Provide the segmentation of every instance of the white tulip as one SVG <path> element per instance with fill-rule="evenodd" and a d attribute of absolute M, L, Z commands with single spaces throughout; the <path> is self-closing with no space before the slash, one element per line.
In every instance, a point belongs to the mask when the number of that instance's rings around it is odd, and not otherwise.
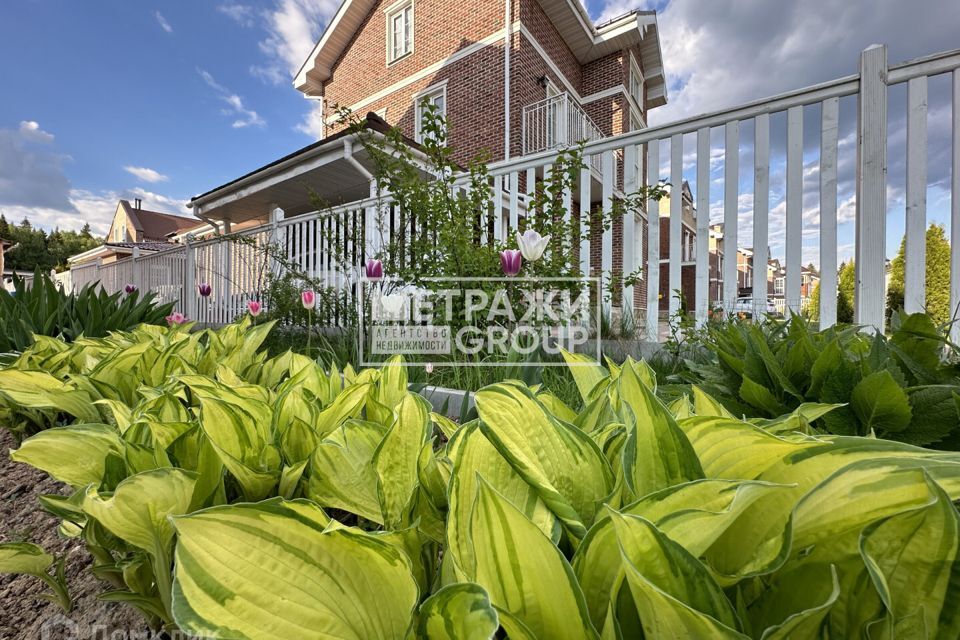
<path fill-rule="evenodd" d="M 541 258 L 545 251 L 549 243 L 551 236 L 541 236 L 536 230 L 528 229 L 521 235 L 518 231 L 516 235 L 519 248 L 524 259 L 531 262 L 535 261 Z"/>

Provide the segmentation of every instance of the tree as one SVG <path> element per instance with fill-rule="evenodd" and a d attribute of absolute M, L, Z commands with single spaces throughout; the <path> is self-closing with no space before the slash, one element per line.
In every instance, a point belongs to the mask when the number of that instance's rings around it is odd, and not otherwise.
<path fill-rule="evenodd" d="M 55 269 L 59 271 L 67 268 L 69 257 L 101 245 L 103 240 L 92 235 L 89 224 L 85 224 L 80 232 L 56 230 L 49 234 L 44 230 L 35 226 L 26 217 L 20 224 L 12 225 L 0 213 L 0 237 L 18 246 L 6 255 L 6 268 L 22 272 L 32 272 L 38 268 L 45 272 Z"/>
<path fill-rule="evenodd" d="M 856 278 L 855 263 L 851 261 L 847 263 L 842 263 L 838 273 L 837 318 L 837 323 L 852 323 L 854 318 L 854 294 Z M 820 321 L 820 299 L 821 289 L 820 284 L 818 280 L 811 293 L 811 298 L 807 312 L 811 321 Z"/>
<path fill-rule="evenodd" d="M 936 323 L 940 324 L 950 320 L 952 316 L 949 297 L 950 275 L 950 247 L 944 227 L 938 224 L 931 224 L 925 233 L 926 249 L 925 280 L 926 299 L 925 308 Z M 891 262 L 890 282 L 887 293 L 887 308 L 888 316 L 903 307 L 905 298 L 905 263 L 906 243 L 903 237 L 896 257 Z"/>

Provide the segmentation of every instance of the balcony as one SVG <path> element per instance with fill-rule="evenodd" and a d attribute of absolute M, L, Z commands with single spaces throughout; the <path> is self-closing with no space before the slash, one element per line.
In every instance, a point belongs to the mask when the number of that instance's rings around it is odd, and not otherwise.
<path fill-rule="evenodd" d="M 523 107 L 523 154 L 526 155 L 548 150 L 570 147 L 582 142 L 600 139 L 604 137 L 599 127 L 594 123 L 583 109 L 568 93 L 565 92 Z M 591 167 L 598 172 L 601 168 L 601 157 L 598 155 L 591 158 Z"/>

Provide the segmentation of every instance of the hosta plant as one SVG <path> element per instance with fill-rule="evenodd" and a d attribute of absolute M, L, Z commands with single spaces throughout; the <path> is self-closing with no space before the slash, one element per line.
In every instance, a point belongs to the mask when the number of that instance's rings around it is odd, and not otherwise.
<path fill-rule="evenodd" d="M 100 354 L 97 366 L 65 376 L 65 385 L 104 395 L 96 407 L 108 414 L 44 430 L 25 440 L 11 457 L 45 471 L 74 489 L 70 496 L 44 496 L 42 506 L 62 518 L 61 534 L 82 538 L 96 560 L 94 572 L 115 586 L 101 597 L 130 603 L 154 625 L 205 637 L 236 638 L 737 638 L 956 637 L 960 631 L 958 545 L 960 456 L 869 437 L 807 435 L 799 412 L 761 426 L 740 420 L 700 389 L 668 406 L 657 399 L 655 375 L 642 361 L 605 368 L 578 356 L 566 355 L 584 403 L 576 412 L 542 389 L 515 380 L 492 385 L 476 393 L 478 419 L 459 425 L 433 412 L 425 400 L 410 391 L 399 360 L 377 370 L 328 371 L 302 356 L 221 358 L 210 372 L 156 368 L 151 346 Z M 115 379 L 110 395 L 90 377 L 117 357 L 136 380 Z M 184 341 L 177 331 L 162 331 L 163 340 Z M 156 335 L 127 339 L 154 345 Z"/>
<path fill-rule="evenodd" d="M 682 376 L 706 390 L 735 415 L 769 419 L 797 410 L 806 403 L 835 405 L 831 411 L 809 417 L 814 431 L 843 435 L 872 435 L 919 445 L 956 450 L 960 448 L 960 366 L 957 362 L 958 348 L 948 342 L 948 335 L 925 314 L 894 314 L 890 336 L 867 334 L 855 326 L 837 327 L 815 332 L 800 316 L 757 324 L 730 322 L 709 328 L 704 344 L 713 357 L 709 363 L 688 362 L 689 371 Z"/>

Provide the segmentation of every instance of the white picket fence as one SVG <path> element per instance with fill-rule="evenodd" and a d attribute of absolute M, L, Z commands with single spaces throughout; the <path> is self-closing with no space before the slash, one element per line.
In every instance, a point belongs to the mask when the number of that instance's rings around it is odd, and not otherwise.
<path fill-rule="evenodd" d="M 857 268 L 855 321 L 882 330 L 885 322 L 888 111 L 889 88 L 906 82 L 908 105 L 906 131 L 906 310 L 921 311 L 925 300 L 924 282 L 927 172 L 927 92 L 929 77 L 952 73 L 951 267 L 951 308 L 960 308 L 960 49 L 888 66 L 886 46 L 874 46 L 861 53 L 858 74 L 720 111 L 585 143 L 585 159 L 576 200 L 570 191 L 562 195 L 567 213 L 586 220 L 597 202 L 609 215 L 617 198 L 635 192 L 640 185 L 666 180 L 678 186 L 684 178 L 684 137 L 695 138 L 694 168 L 697 238 L 696 248 L 695 305 L 698 322 L 705 322 L 714 300 L 709 300 L 709 235 L 712 170 L 724 166 L 722 304 L 730 308 L 738 298 L 736 247 L 755 247 L 754 265 L 766 263 L 765 248 L 770 245 L 771 116 L 786 113 L 785 177 L 785 297 L 788 310 L 800 311 L 803 220 L 804 109 L 819 109 L 819 246 L 821 327 L 835 324 L 838 256 L 838 130 L 841 99 L 853 95 L 857 101 L 855 259 Z M 281 267 L 255 247 L 278 246 L 283 258 L 322 283 L 352 295 L 363 259 L 388 242 L 391 234 L 412 233 L 389 200 L 371 198 L 330 210 L 284 219 L 277 215 L 268 225 L 242 233 L 253 244 L 242 244 L 234 237 L 221 237 L 110 265 L 75 267 L 73 277 L 75 286 L 98 279 L 108 290 L 121 290 L 126 282 L 158 292 L 166 300 L 179 300 L 179 308 L 193 319 L 213 323 L 228 322 L 244 311 L 246 301 L 261 296 L 266 274 Z M 682 197 L 670 201 L 668 291 L 660 291 L 660 224 L 644 224 L 659 217 L 659 203 L 651 200 L 642 216 L 624 216 L 621 248 L 614 264 L 614 229 L 605 230 L 600 239 L 603 278 L 642 268 L 647 298 L 634 306 L 649 339 L 660 337 L 659 297 L 681 287 Z M 492 230 L 495 239 L 507 239 L 525 214 L 529 196 L 520 189 L 548 176 L 560 151 L 552 149 L 489 165 Z M 752 237 L 741 237 L 739 162 L 742 150 L 740 129 L 749 122 L 753 131 L 753 180 Z M 582 240 L 579 253 L 582 273 L 591 276 L 591 240 Z M 713 149 L 710 138 L 713 129 L 723 129 L 724 149 Z M 196 285 L 209 282 L 214 292 L 208 299 L 198 297 Z M 754 304 L 766 308 L 766 287 L 756 287 Z M 343 271 L 333 257 L 344 252 L 354 267 Z M 661 170 L 661 151 L 669 150 L 668 169 Z M 624 287 L 622 300 L 635 300 L 632 287 Z M 670 297 L 670 311 L 676 311 L 680 301 Z M 954 327 L 954 339 L 960 341 L 960 327 Z M 646 158 L 646 176 L 640 171 Z"/>

